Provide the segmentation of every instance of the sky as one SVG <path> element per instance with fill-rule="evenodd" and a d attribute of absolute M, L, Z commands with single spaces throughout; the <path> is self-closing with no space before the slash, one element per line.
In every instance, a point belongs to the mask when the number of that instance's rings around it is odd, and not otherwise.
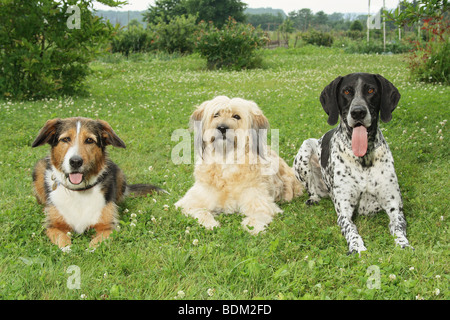
<path fill-rule="evenodd" d="M 303 8 L 309 8 L 315 13 L 319 11 L 323 11 L 328 14 L 336 12 L 343 13 L 367 13 L 368 9 L 368 0 L 274 0 L 240 0 L 248 5 L 248 8 L 252 8 L 271 7 L 275 9 L 282 9 L 287 14 L 292 11 L 299 10 Z M 139 11 L 146 10 L 149 6 L 154 4 L 155 0 L 128 0 L 129 5 L 124 6 L 120 9 L 113 9 L 116 10 L 122 10 Z M 371 4 L 371 13 L 378 11 L 383 5 L 383 0 L 370 0 Z M 394 9 L 398 4 L 400 0 L 384 0 L 385 4 L 388 9 Z M 111 8 L 94 2 L 94 8 L 101 10 L 111 10 Z"/>

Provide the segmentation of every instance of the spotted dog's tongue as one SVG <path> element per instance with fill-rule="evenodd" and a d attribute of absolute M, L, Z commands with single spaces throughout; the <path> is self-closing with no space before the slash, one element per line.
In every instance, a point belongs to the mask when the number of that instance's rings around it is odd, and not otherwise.
<path fill-rule="evenodd" d="M 69 175 L 69 179 L 72 184 L 77 185 L 81 183 L 83 178 L 83 174 L 81 173 L 70 173 Z"/>
<path fill-rule="evenodd" d="M 362 126 L 355 127 L 353 128 L 352 139 L 352 150 L 355 156 L 359 157 L 363 157 L 366 154 L 368 145 L 367 129 L 364 126 L 360 125 Z"/>

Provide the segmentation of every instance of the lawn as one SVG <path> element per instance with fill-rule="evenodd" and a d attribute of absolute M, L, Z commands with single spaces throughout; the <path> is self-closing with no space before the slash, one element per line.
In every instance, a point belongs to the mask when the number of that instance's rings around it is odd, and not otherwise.
<path fill-rule="evenodd" d="M 206 62 L 197 56 L 138 55 L 127 60 L 116 57 L 104 58 L 92 63 L 93 73 L 89 78 L 90 96 L 26 102 L 0 101 L 0 299 L 322 299 L 449 299 L 449 253 L 448 224 L 450 205 L 448 128 L 450 92 L 449 86 L 416 83 L 410 81 L 403 55 L 349 55 L 335 49 L 307 47 L 298 49 L 279 49 L 263 52 L 263 69 L 235 72 L 206 70 Z M 241 228 L 242 215 L 223 215 L 218 218 L 222 227 L 209 231 L 175 209 L 173 205 L 193 184 L 193 164 L 174 164 L 171 158 L 172 149 L 180 142 L 171 138 L 174 130 L 188 128 L 188 119 L 195 106 L 217 95 L 225 95 L 253 100 L 260 106 L 269 120 L 272 129 L 279 129 L 280 155 L 291 165 L 303 139 L 320 136 L 330 129 L 319 101 L 320 91 L 337 76 L 352 72 L 379 73 L 396 85 L 402 96 L 391 122 L 380 125 L 393 153 L 408 225 L 408 239 L 415 250 L 397 248 L 388 230 L 388 217 L 384 212 L 372 217 L 356 217 L 355 222 L 368 250 L 360 255 L 347 256 L 347 244 L 336 223 L 337 217 L 330 199 L 324 199 L 315 207 L 306 207 L 307 194 L 280 206 L 285 212 L 276 217 L 265 233 L 253 237 Z M 108 121 L 127 145 L 126 149 L 109 148 L 110 157 L 123 169 L 130 183 L 151 183 L 164 187 L 171 194 L 127 199 L 120 207 L 120 229 L 94 252 L 88 246 L 92 232 L 73 236 L 72 252 L 65 253 L 49 242 L 42 226 L 45 215 L 33 196 L 31 172 L 35 162 L 48 153 L 48 146 L 31 149 L 31 143 L 47 119 L 73 116 L 99 118 Z"/>

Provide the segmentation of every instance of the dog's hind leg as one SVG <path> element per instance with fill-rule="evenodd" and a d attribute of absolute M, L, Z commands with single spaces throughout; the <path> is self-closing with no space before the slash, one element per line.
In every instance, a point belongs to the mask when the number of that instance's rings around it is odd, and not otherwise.
<path fill-rule="evenodd" d="M 316 204 L 322 197 L 326 197 L 328 193 L 325 183 L 323 182 L 319 158 L 319 147 L 317 139 L 309 139 L 304 141 L 297 154 L 294 161 L 294 165 L 293 165 L 296 177 L 299 179 L 307 190 L 310 197 L 305 203 L 309 205 Z"/>

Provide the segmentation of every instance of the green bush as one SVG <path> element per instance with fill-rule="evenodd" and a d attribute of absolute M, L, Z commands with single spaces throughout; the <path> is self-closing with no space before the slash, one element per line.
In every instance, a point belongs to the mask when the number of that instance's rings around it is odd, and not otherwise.
<path fill-rule="evenodd" d="M 37 99 L 49 96 L 62 95 L 71 95 L 85 91 L 84 81 L 90 70 L 88 64 L 106 45 L 113 30 L 112 25 L 104 23 L 89 10 L 90 1 L 74 2 L 76 1 L 34 0 L 21 1 L 17 0 L 9 0 L 0 2 L 0 96 L 18 99 Z M 68 24 L 72 22 L 73 12 L 68 9 L 69 4 L 75 4 L 80 8 L 80 23 L 79 28 L 69 28 Z"/>
<path fill-rule="evenodd" d="M 449 84 L 450 82 L 450 23 L 442 18 L 430 18 L 424 20 L 424 24 L 422 28 L 424 31 L 424 35 L 427 41 L 418 41 L 414 42 L 416 48 L 408 58 L 409 68 L 413 77 L 419 81 L 428 82 L 439 82 Z"/>
<path fill-rule="evenodd" d="M 317 31 L 313 29 L 313 30 L 307 32 L 302 34 L 302 39 L 308 44 L 313 44 L 311 45 L 330 47 L 332 46 L 334 40 L 332 35 L 329 33 L 324 32 L 320 31 Z"/>
<path fill-rule="evenodd" d="M 425 82 L 440 82 L 446 84 L 450 84 L 450 39 L 448 38 L 444 41 L 434 42 L 430 42 L 423 48 L 415 51 L 408 59 L 409 66 L 412 76 L 418 80 Z"/>
<path fill-rule="evenodd" d="M 208 69 L 217 69 L 222 68 L 236 70 L 246 69 L 260 67 L 262 62 L 261 58 L 258 54 L 258 50 L 268 43 L 268 37 L 259 29 L 255 29 L 252 25 L 248 24 L 237 23 L 235 20 L 230 18 L 224 26 L 220 29 L 216 28 L 212 22 L 207 23 L 203 21 L 199 24 L 201 29 L 196 35 L 196 48 L 202 57 L 206 58 Z"/>
<path fill-rule="evenodd" d="M 111 45 L 111 50 L 113 53 L 117 52 L 121 53 L 127 57 L 131 53 L 146 52 L 151 51 L 152 47 L 152 43 L 154 42 L 154 37 L 153 33 L 148 30 L 143 29 L 141 25 L 136 26 L 129 26 L 128 30 L 123 30 L 117 33 L 113 39 Z"/>
<path fill-rule="evenodd" d="M 194 49 L 194 35 L 198 29 L 198 25 L 196 23 L 196 17 L 192 15 L 186 16 L 182 15 L 170 18 L 168 23 L 164 22 L 159 23 L 150 27 L 155 34 L 155 46 L 157 50 L 172 53 L 176 52 L 184 54 L 185 53 L 192 53 Z"/>

